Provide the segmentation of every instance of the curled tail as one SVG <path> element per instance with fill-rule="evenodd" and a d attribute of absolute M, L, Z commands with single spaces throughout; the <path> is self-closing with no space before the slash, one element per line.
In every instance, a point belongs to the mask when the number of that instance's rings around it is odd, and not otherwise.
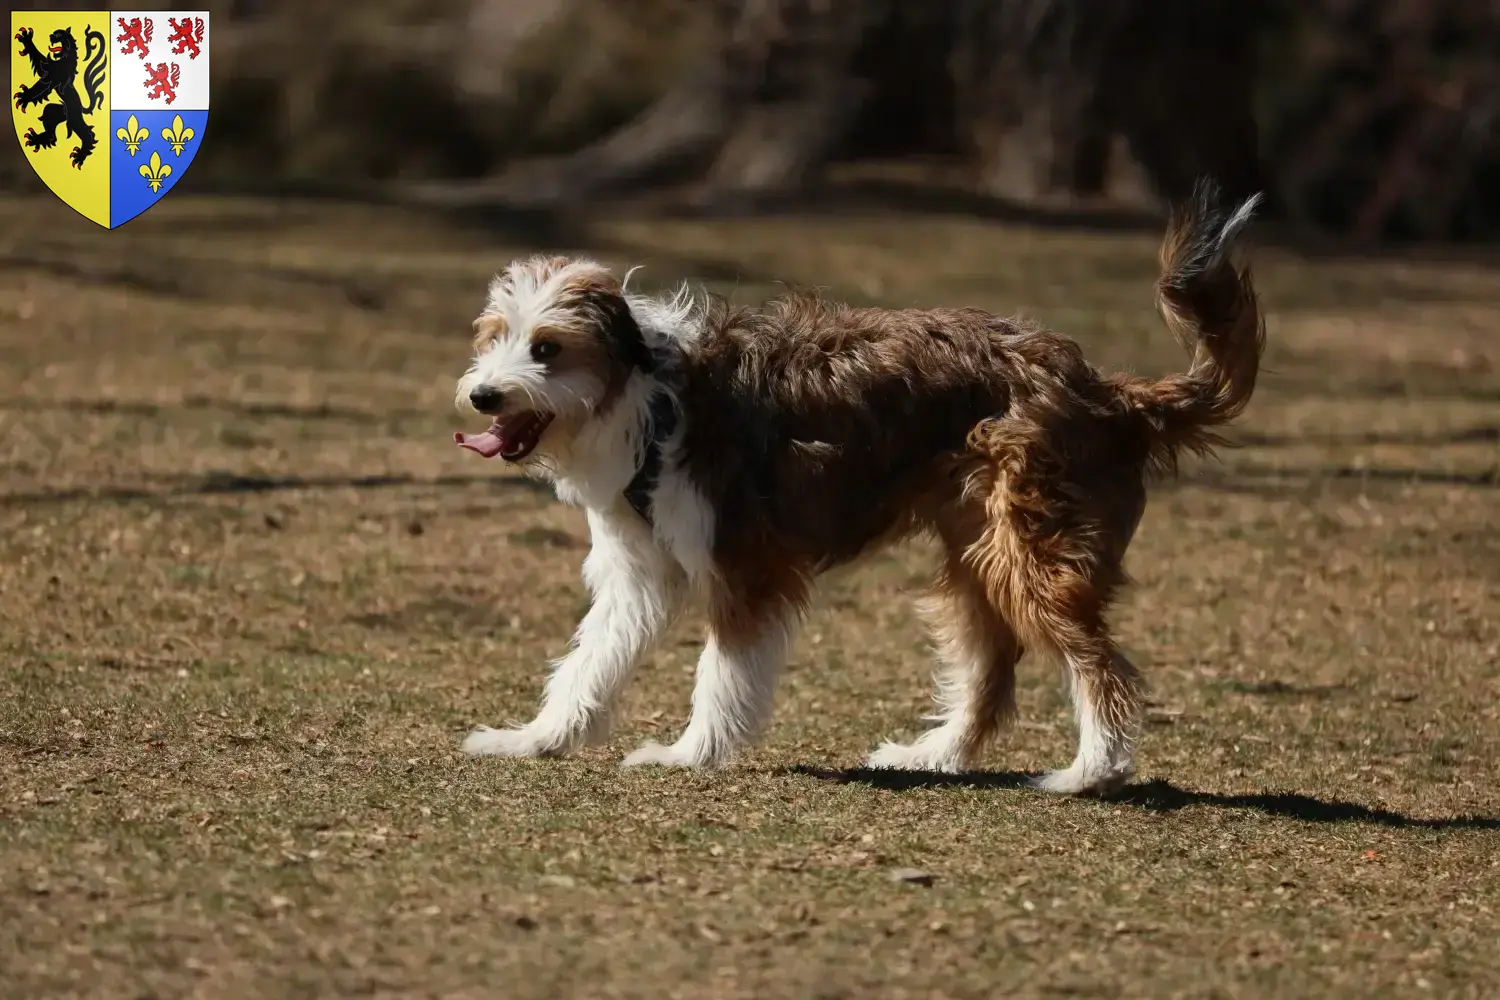
<path fill-rule="evenodd" d="M 105 73 L 105 62 L 108 42 L 103 33 L 89 26 L 85 29 L 86 56 L 90 57 L 83 75 L 85 91 L 89 99 L 85 109 L 86 113 L 92 113 L 103 101 L 102 83 Z"/>
<path fill-rule="evenodd" d="M 1232 257 L 1236 242 L 1255 211 L 1261 196 L 1255 195 L 1230 211 L 1221 201 L 1217 185 L 1210 181 L 1199 181 L 1190 200 L 1174 213 L 1161 248 L 1161 268 L 1157 288 L 1158 307 L 1169 329 L 1191 351 L 1193 360 L 1187 372 L 1152 381 L 1132 379 L 1123 387 L 1133 403 L 1155 426 L 1157 433 L 1152 449 L 1154 464 L 1170 470 L 1181 451 L 1206 452 L 1224 441 L 1212 429 L 1232 421 L 1245 410 L 1255 387 L 1264 345 L 1264 324 L 1248 266 L 1237 264 Z"/>

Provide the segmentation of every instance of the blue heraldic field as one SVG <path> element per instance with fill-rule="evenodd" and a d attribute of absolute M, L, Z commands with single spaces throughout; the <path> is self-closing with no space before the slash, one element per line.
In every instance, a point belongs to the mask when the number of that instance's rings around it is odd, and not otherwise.
<path fill-rule="evenodd" d="M 139 111 L 116 110 L 111 114 L 110 135 L 113 146 L 110 161 L 110 228 L 117 227 L 141 214 L 170 192 L 183 176 L 200 147 L 206 128 L 208 113 L 207 109 L 194 111 L 143 110 Z"/>

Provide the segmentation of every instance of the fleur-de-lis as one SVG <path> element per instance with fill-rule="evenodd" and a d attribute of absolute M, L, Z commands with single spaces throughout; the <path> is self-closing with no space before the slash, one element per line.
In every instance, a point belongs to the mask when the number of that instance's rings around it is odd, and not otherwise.
<path fill-rule="evenodd" d="M 139 175 L 146 179 L 153 192 L 157 192 L 172 172 L 171 166 L 162 162 L 158 152 L 152 151 L 149 164 L 142 164 L 138 169 Z"/>
<path fill-rule="evenodd" d="M 116 137 L 124 142 L 131 157 L 135 155 L 143 141 L 150 137 L 150 130 L 140 127 L 137 116 L 131 114 L 127 121 L 126 126 L 116 129 Z"/>
<path fill-rule="evenodd" d="M 186 144 L 194 138 L 196 132 L 190 127 L 185 128 L 181 115 L 175 115 L 170 128 L 163 131 L 162 135 L 170 144 L 175 155 L 180 155 Z"/>

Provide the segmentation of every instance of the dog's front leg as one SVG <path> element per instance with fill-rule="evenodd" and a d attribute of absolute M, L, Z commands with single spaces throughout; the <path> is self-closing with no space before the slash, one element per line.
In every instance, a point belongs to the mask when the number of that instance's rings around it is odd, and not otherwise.
<path fill-rule="evenodd" d="M 584 579 L 592 594 L 592 604 L 574 634 L 571 651 L 554 663 L 537 717 L 527 725 L 504 729 L 480 728 L 471 733 L 462 746 L 468 755 L 559 756 L 585 745 L 601 743 L 608 739 L 614 702 L 637 664 L 663 634 L 681 606 L 686 586 L 681 569 L 652 539 L 643 526 L 589 513 L 593 546 L 584 564 Z"/>
<path fill-rule="evenodd" d="M 772 714 L 775 683 L 790 649 L 798 618 L 796 611 L 786 604 L 756 614 L 744 614 L 740 608 L 730 621 L 717 614 L 711 632 L 698 663 L 689 724 L 677 742 L 668 747 L 650 741 L 626 757 L 623 766 L 654 765 L 707 768 L 723 763 L 738 749 L 756 741 Z"/>

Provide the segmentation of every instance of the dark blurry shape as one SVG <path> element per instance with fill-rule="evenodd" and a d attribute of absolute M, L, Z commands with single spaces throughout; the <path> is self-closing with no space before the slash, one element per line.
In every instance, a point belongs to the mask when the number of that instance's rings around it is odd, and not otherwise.
<path fill-rule="evenodd" d="M 274 4 L 269 0 L 230 0 L 226 13 L 233 19 L 247 21 L 265 17 L 271 10 Z"/>
<path fill-rule="evenodd" d="M 1188 196 L 1199 176 L 1218 177 L 1230 198 L 1238 201 L 1264 188 L 1253 111 L 1254 21 L 1249 4 L 1211 4 L 1196 0 L 968 0 L 953 54 L 960 96 L 960 126 L 980 162 L 983 187 L 997 195 L 1026 203 L 1109 197 L 1112 201 L 1176 202 Z"/>
<path fill-rule="evenodd" d="M 1301 229 L 1346 233 L 1363 242 L 1379 239 L 1463 240 L 1500 237 L 1500 7 L 1490 0 L 1261 0 L 1264 59 L 1259 82 L 1259 114 L 1267 162 L 1274 164 L 1285 214 Z"/>
<path fill-rule="evenodd" d="M 1500 13 L 1493 0 L 439 0 L 363 0 L 358 4 L 257 0 L 209 0 L 216 23 L 214 109 L 204 153 L 185 182 L 188 190 L 306 188 L 340 194 L 410 194 L 415 185 L 497 208 L 585 209 L 602 198 L 668 190 L 709 206 L 751 208 L 818 195 L 841 164 L 876 161 L 899 168 L 900 181 L 861 182 L 860 195 L 921 201 L 961 192 L 954 204 L 1042 210 L 1116 207 L 1157 211 L 1203 174 L 1215 175 L 1233 197 L 1265 189 L 1268 211 L 1301 229 L 1361 239 L 1480 239 L 1500 235 Z M 37 184 L 17 143 L 0 155 L 0 183 Z M 17 9 L 51 9 L 56 0 L 21 0 Z"/>
<path fill-rule="evenodd" d="M 1118 135 L 1145 170 L 1151 199 L 1177 200 L 1205 173 L 1219 177 L 1234 198 L 1262 188 L 1252 107 L 1252 19 L 1187 0 L 944 0 L 915 5 L 883 0 L 719 0 L 721 44 L 705 53 L 698 71 L 632 123 L 542 173 L 517 175 L 516 196 L 542 201 L 576 199 L 668 180 L 700 179 L 707 201 L 723 204 L 796 195 L 813 185 L 830 159 L 861 155 L 971 154 L 981 185 L 991 193 L 1025 203 L 1104 195 Z"/>
<path fill-rule="evenodd" d="M 1154 209 L 1184 196 L 1198 176 L 1216 176 L 1233 198 L 1264 190 L 1269 215 L 1286 217 L 1300 230 L 1344 234 L 1357 240 L 1474 238 L 1500 233 L 1500 12 L 1489 0 L 1251 0 L 1240 3 L 1155 0 L 715 0 L 719 42 L 700 53 L 697 70 L 637 118 L 569 157 L 511 174 L 496 192 L 533 205 L 563 205 L 669 183 L 693 182 L 708 205 L 763 204 L 816 189 L 830 161 L 869 158 L 937 158 L 963 166 L 972 188 L 1016 205 L 1066 208 L 1090 203 Z"/>
<path fill-rule="evenodd" d="M 704 47 L 686 77 L 640 116 L 568 158 L 516 173 L 505 189 L 508 196 L 533 203 L 560 203 L 667 182 L 704 177 L 717 195 L 795 192 L 832 155 L 863 95 L 850 69 L 863 35 L 877 25 L 888 4 L 881 0 L 712 0 L 718 41 Z"/>
<path fill-rule="evenodd" d="M 289 187 L 338 194 L 383 193 L 414 181 L 482 178 L 518 158 L 571 152 L 631 119 L 683 75 L 680 53 L 689 49 L 709 18 L 692 3 L 670 0 L 366 0 L 358 4 L 303 3 L 292 0 L 237 0 L 209 5 L 216 17 L 215 106 L 198 187 L 285 190 Z"/>

